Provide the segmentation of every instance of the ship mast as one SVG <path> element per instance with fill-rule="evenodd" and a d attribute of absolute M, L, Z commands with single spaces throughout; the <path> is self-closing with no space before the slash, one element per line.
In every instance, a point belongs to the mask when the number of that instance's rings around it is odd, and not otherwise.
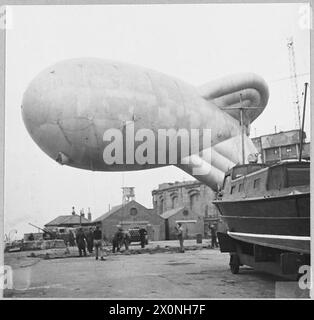
<path fill-rule="evenodd" d="M 262 108 L 257 106 L 255 107 L 247 107 L 243 106 L 242 94 L 240 94 L 240 106 L 220 107 L 220 109 L 225 110 L 229 110 L 227 111 L 234 110 L 239 110 L 240 112 L 240 118 L 241 136 L 241 144 L 242 164 L 245 164 L 245 143 L 244 139 L 245 135 L 244 113 L 245 110 L 256 109 L 260 109 Z"/>
<path fill-rule="evenodd" d="M 291 83 L 292 89 L 294 92 L 294 98 L 293 103 L 295 106 L 295 125 L 297 129 L 300 129 L 301 125 L 300 116 L 300 109 L 298 91 L 298 84 L 296 71 L 296 67 L 294 45 L 293 37 L 289 37 L 287 40 L 287 45 L 289 54 L 290 74 Z"/>
<path fill-rule="evenodd" d="M 305 85 L 304 94 L 304 101 L 303 110 L 302 121 L 301 136 L 300 147 L 299 158 L 299 162 L 301 162 L 302 158 L 303 141 L 304 124 L 305 120 L 305 116 L 306 102 L 307 92 L 308 84 L 307 82 L 303 85 Z"/>

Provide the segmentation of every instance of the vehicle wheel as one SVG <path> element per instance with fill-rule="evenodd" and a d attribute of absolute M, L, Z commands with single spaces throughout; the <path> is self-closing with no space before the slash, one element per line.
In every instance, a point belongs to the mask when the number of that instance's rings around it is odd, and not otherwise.
<path fill-rule="evenodd" d="M 230 259 L 230 264 L 229 262 L 231 272 L 233 273 L 231 274 L 238 274 L 239 272 L 240 266 L 240 262 L 239 258 L 237 254 L 231 254 Z"/>

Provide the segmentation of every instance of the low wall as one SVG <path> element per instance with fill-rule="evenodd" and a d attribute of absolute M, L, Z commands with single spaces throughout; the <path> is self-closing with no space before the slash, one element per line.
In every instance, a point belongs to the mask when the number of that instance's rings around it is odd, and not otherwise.
<path fill-rule="evenodd" d="M 24 241 L 23 244 L 22 249 L 23 251 L 32 250 L 42 250 L 54 248 L 64 248 L 66 247 L 64 241 L 59 239 L 55 239 L 57 240 L 46 240 L 28 241 Z"/>

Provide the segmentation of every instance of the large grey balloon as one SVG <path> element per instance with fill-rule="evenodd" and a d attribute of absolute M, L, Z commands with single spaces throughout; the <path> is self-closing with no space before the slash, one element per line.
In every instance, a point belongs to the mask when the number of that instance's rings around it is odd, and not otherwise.
<path fill-rule="evenodd" d="M 134 123 L 135 134 L 142 129 L 149 129 L 157 136 L 158 129 L 211 129 L 211 158 L 206 157 L 206 153 L 190 154 L 191 159 L 196 157 L 205 164 L 211 164 L 211 172 L 195 176 L 215 189 L 222 181 L 224 171 L 241 161 L 241 153 L 239 115 L 237 108 L 240 104 L 239 97 L 242 96 L 242 106 L 252 109 L 246 109 L 244 120 L 247 127 L 264 109 L 268 100 L 268 88 L 264 80 L 255 74 L 238 74 L 197 87 L 161 73 L 133 65 L 93 58 L 82 58 L 59 62 L 43 71 L 30 83 L 23 97 L 22 108 L 23 120 L 30 135 L 40 148 L 53 159 L 67 165 L 83 169 L 101 171 L 113 171 L 145 169 L 168 164 L 158 164 L 158 149 L 156 140 L 156 163 L 135 164 L 107 164 L 104 160 L 104 150 L 109 142 L 104 141 L 104 132 L 114 128 L 125 132 L 128 123 Z M 179 161 L 178 166 L 193 175 L 193 162 L 187 161 L 183 164 Z M 246 155 L 255 150 L 249 138 L 245 137 Z M 124 141 L 124 152 L 131 146 Z M 141 143 L 135 142 L 135 150 Z"/>

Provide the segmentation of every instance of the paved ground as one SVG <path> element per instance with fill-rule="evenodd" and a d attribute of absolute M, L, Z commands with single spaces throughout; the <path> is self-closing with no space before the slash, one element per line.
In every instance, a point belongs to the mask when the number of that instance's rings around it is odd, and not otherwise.
<path fill-rule="evenodd" d="M 6 265 L 10 262 L 14 270 L 14 290 L 5 290 L 5 297 L 18 298 L 136 298 L 156 299 L 164 298 L 272 298 L 276 297 L 275 284 L 279 279 L 272 276 L 256 272 L 252 269 L 243 267 L 240 274 L 236 275 L 231 274 L 228 264 L 230 255 L 220 253 L 220 251 L 206 248 L 207 243 L 195 246 L 195 239 L 192 243 L 186 242 L 189 250 L 184 253 L 176 252 L 177 242 L 162 242 L 150 244 L 149 248 L 154 249 L 141 254 L 138 246 L 131 247 L 132 254 L 127 255 L 123 254 L 108 255 L 105 261 L 96 261 L 93 256 L 80 258 L 73 256 L 77 252 L 73 250 L 68 258 L 48 259 L 41 259 L 37 257 L 26 257 L 26 252 L 20 253 L 24 258 L 16 259 L 20 255 L 16 253 L 6 255 Z M 167 247 L 168 251 L 161 250 Z M 41 252 L 35 252 L 36 256 Z"/>

